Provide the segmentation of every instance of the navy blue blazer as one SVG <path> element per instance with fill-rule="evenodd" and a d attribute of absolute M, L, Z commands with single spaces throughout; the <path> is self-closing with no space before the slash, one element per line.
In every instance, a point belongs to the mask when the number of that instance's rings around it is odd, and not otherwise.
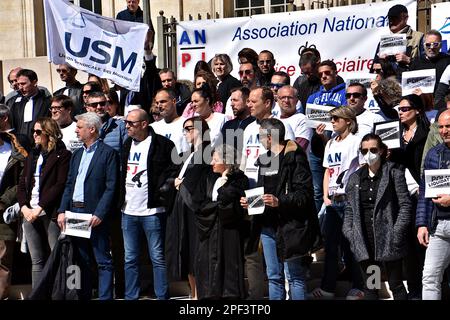
<path fill-rule="evenodd" d="M 119 173 L 119 160 L 118 153 L 112 148 L 99 140 L 98 145 L 88 169 L 84 183 L 84 196 L 85 212 L 93 214 L 103 221 L 112 211 L 116 195 Z M 79 148 L 73 154 L 71 159 L 69 172 L 64 192 L 58 213 L 63 213 L 68 210 L 72 210 L 72 200 L 74 189 L 79 167 L 84 148 Z"/>

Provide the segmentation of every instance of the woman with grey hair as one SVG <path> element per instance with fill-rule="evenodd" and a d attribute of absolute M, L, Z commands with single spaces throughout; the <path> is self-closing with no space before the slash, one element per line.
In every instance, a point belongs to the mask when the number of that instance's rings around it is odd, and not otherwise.
<path fill-rule="evenodd" d="M 388 120 L 395 119 L 399 119 L 397 112 L 394 108 L 399 103 L 402 96 L 402 89 L 400 85 L 396 79 L 388 78 L 378 81 L 376 80 L 371 83 L 371 87 L 373 94 L 375 100 L 380 108 L 380 113 Z"/>
<path fill-rule="evenodd" d="M 219 81 L 217 89 L 219 95 L 219 99 L 223 104 L 225 106 L 229 97 L 230 97 L 231 93 L 230 94 L 231 89 L 239 87 L 242 85 L 241 82 L 230 74 L 233 69 L 233 66 L 230 57 L 226 54 L 216 54 L 211 63 L 212 70 Z"/>
<path fill-rule="evenodd" d="M 244 212 L 239 202 L 248 186 L 248 179 L 243 172 L 239 170 L 239 164 L 237 160 L 241 158 L 238 153 L 232 146 L 222 144 L 213 151 L 211 164 L 213 172 L 206 177 L 206 184 L 203 189 L 206 193 L 206 199 L 200 210 L 196 214 L 196 219 L 200 240 L 194 267 L 196 278 L 198 299 L 241 299 L 245 298 L 244 273 L 244 260 L 240 230 L 242 230 Z"/>

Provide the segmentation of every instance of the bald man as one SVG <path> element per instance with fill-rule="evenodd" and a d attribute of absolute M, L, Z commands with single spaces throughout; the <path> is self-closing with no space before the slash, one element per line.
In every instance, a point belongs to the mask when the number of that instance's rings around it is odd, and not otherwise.
<path fill-rule="evenodd" d="M 125 253 L 125 300 L 138 300 L 140 291 L 139 278 L 140 233 L 144 233 L 148 243 L 149 255 L 152 261 L 153 269 L 155 294 L 158 299 L 169 299 L 167 272 L 164 252 L 165 232 L 165 223 L 169 200 L 161 190 L 167 179 L 175 177 L 176 169 L 171 158 L 172 153 L 177 154 L 175 146 L 172 141 L 154 132 L 153 128 L 149 126 L 150 121 L 147 113 L 141 109 L 135 109 L 128 113 L 125 122 L 129 138 L 125 141 L 121 161 L 120 197 L 119 204 L 122 209 L 122 225 Z"/>

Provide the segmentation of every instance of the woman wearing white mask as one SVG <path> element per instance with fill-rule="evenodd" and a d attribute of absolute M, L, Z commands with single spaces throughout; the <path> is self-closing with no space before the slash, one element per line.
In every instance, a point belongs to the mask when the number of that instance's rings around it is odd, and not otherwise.
<path fill-rule="evenodd" d="M 376 134 L 367 134 L 362 139 L 360 151 L 366 163 L 350 176 L 346 189 L 347 199 L 344 222 L 342 230 L 345 237 L 349 240 L 351 249 L 356 260 L 360 266 L 364 279 L 366 299 L 374 299 L 378 297 L 376 289 L 367 289 L 367 278 L 374 273 L 367 268 L 372 265 L 377 265 L 385 268 L 387 274 L 389 286 L 395 300 L 407 300 L 407 293 L 402 281 L 402 258 L 407 254 L 407 240 L 406 236 L 411 214 L 411 205 L 403 168 L 392 162 L 386 161 L 387 147 Z"/>

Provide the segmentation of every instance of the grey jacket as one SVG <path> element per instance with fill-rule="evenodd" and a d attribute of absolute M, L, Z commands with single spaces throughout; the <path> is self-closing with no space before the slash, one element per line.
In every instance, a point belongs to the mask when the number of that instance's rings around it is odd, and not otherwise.
<path fill-rule="evenodd" d="M 406 237 L 408 228 L 411 218 L 411 210 L 412 208 L 406 183 L 404 169 L 391 162 L 387 162 L 382 165 L 382 176 L 379 186 L 373 214 L 374 236 L 375 247 L 374 254 L 375 261 L 391 261 L 400 259 L 407 253 L 407 242 Z M 345 237 L 349 240 L 351 249 L 357 262 L 369 259 L 367 248 L 363 237 L 361 217 L 363 213 L 360 207 L 360 183 L 364 167 L 359 169 L 350 176 L 346 189 L 348 200 L 345 211 L 345 216 L 342 231 Z"/>

